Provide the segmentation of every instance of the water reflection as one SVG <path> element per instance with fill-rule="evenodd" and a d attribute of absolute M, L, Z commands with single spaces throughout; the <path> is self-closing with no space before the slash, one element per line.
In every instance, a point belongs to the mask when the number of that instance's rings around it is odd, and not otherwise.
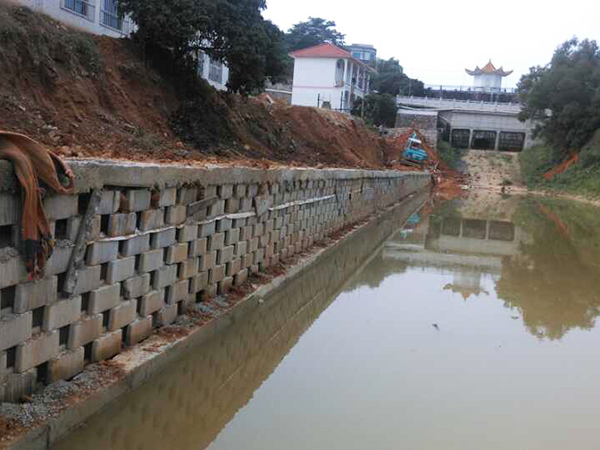
<path fill-rule="evenodd" d="M 459 294 L 465 300 L 491 294 L 482 285 L 482 275 L 491 275 L 495 282 L 495 295 L 509 308 L 514 308 L 519 312 L 528 331 L 539 338 L 560 339 L 572 328 L 591 329 L 600 313 L 600 217 L 598 209 L 592 206 L 557 200 L 531 197 L 517 197 L 505 198 L 491 194 L 486 198 L 480 195 L 476 198 L 460 198 L 440 205 L 425 214 L 415 215 L 406 228 L 400 231 L 387 243 L 382 255 L 382 266 L 389 275 L 395 266 L 398 272 L 404 272 L 407 267 L 419 267 L 425 270 L 442 269 L 452 274 L 453 280 L 439 288 Z M 495 207 L 483 208 L 487 201 Z M 394 267 L 385 261 L 398 261 Z"/>
<path fill-rule="evenodd" d="M 385 241 L 424 200 L 418 197 L 391 220 L 381 220 L 374 231 L 337 248 L 337 253 L 288 285 L 277 303 L 268 297 L 262 307 L 94 419 L 55 448 L 66 449 L 222 449 L 275 450 L 394 448 L 459 450 L 523 448 L 530 450 L 597 449 L 597 419 L 600 412 L 600 395 L 597 390 L 600 363 L 588 355 L 596 349 L 600 331 L 593 328 L 600 303 L 596 281 L 600 266 L 600 216 L 594 208 L 544 199 L 484 197 L 480 194 L 445 202 L 430 201 L 410 217 L 405 227 L 393 235 L 374 256 L 365 250 Z"/>

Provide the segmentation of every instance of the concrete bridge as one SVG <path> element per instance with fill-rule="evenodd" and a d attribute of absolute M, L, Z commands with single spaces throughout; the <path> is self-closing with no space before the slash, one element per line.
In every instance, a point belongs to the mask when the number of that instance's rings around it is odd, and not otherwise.
<path fill-rule="evenodd" d="M 396 103 L 400 106 L 398 127 L 402 127 L 411 122 L 407 117 L 412 115 L 419 116 L 424 109 L 438 114 L 437 129 L 441 130 L 444 137 L 456 148 L 489 150 L 520 151 L 534 144 L 533 133 L 534 124 L 530 121 L 522 122 L 517 118 L 522 108 L 520 104 L 510 103 L 496 103 L 438 99 L 399 96 Z M 420 130 L 426 132 L 429 130 Z"/>
<path fill-rule="evenodd" d="M 510 103 L 488 102 L 468 100 L 445 99 L 439 98 L 404 96 L 397 96 L 397 103 L 402 105 L 433 108 L 436 109 L 462 109 L 493 112 L 515 112 L 518 114 L 521 110 L 521 105 L 518 103 Z"/>

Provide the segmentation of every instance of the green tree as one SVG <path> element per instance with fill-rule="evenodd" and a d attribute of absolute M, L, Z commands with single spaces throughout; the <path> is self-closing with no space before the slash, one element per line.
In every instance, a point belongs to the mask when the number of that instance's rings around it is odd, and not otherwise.
<path fill-rule="evenodd" d="M 335 21 L 330 21 L 320 18 L 309 17 L 308 21 L 296 23 L 286 34 L 285 39 L 289 51 L 294 51 L 327 42 L 340 46 L 344 46 L 345 35 L 339 32 L 335 29 L 336 25 Z"/>
<path fill-rule="evenodd" d="M 388 60 L 378 60 L 377 68 L 378 72 L 374 77 L 372 81 L 372 89 L 381 94 L 388 94 L 393 96 L 402 95 L 407 95 L 422 96 L 424 93 L 424 84 L 420 80 L 412 79 L 405 74 L 398 60 L 393 57 Z"/>
<path fill-rule="evenodd" d="M 521 120 L 532 120 L 537 122 L 536 132 L 549 143 L 557 148 L 562 155 L 573 149 L 579 149 L 589 141 L 596 130 L 600 129 L 600 51 L 596 42 L 589 40 L 580 41 L 575 37 L 557 48 L 550 63 L 543 67 L 538 66 L 530 69 L 530 73 L 523 75 L 518 85 L 518 95 L 524 107 L 520 115 Z"/>
<path fill-rule="evenodd" d="M 362 110 L 363 106 L 363 101 L 361 99 L 355 103 L 352 112 L 353 115 L 358 116 L 364 116 L 368 123 L 378 126 L 383 125 L 390 128 L 395 126 L 396 116 L 398 109 L 396 105 L 395 99 L 392 95 L 386 94 L 368 94 L 364 101 L 364 115 Z"/>
<path fill-rule="evenodd" d="M 190 72 L 195 63 L 194 56 L 198 50 L 205 52 L 211 59 L 226 63 L 230 69 L 230 78 L 227 87 L 232 91 L 247 94 L 262 88 L 267 77 L 278 77 L 283 69 L 280 60 L 285 60 L 283 42 L 283 33 L 271 23 L 263 19 L 261 13 L 266 7 L 265 0 L 171 0 L 167 2 L 163 0 L 119 0 L 119 7 L 122 13 L 129 14 L 138 27 L 136 36 L 143 44 L 148 53 L 170 53 L 178 70 Z"/>

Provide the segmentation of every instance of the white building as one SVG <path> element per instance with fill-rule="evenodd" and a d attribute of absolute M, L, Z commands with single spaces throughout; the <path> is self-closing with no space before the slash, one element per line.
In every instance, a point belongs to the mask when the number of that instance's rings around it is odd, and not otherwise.
<path fill-rule="evenodd" d="M 227 90 L 227 84 L 229 77 L 229 69 L 226 64 L 221 63 L 217 61 L 212 60 L 209 56 L 202 52 L 199 52 L 198 57 L 198 74 L 217 90 Z"/>
<path fill-rule="evenodd" d="M 135 25 L 132 21 L 118 13 L 117 6 L 117 0 L 17 0 L 17 2 L 37 11 L 44 13 L 57 20 L 87 32 L 99 35 L 106 35 L 117 38 L 129 36 L 135 29 Z M 202 52 L 199 67 L 199 74 L 218 90 L 225 90 L 229 76 L 229 70 L 226 65 L 213 61 Z"/>
<path fill-rule="evenodd" d="M 116 37 L 122 37 L 127 36 L 134 31 L 134 26 L 130 20 L 117 13 L 117 0 L 17 0 L 19 3 L 29 7 L 34 10 L 44 13 L 60 21 L 72 26 L 94 34 L 105 35 Z"/>
<path fill-rule="evenodd" d="M 351 53 L 354 58 L 359 60 L 368 64 L 370 63 L 375 64 L 377 56 L 377 51 L 373 45 L 365 44 L 354 44 L 344 47 Z"/>
<path fill-rule="evenodd" d="M 289 54 L 294 60 L 294 75 L 292 93 L 292 105 L 320 107 L 327 107 L 348 112 L 352 107 L 357 98 L 363 98 L 369 91 L 371 74 L 376 71 L 363 62 L 353 57 L 349 52 L 329 43 L 326 43 L 293 52 Z"/>
<path fill-rule="evenodd" d="M 500 92 L 502 88 L 502 78 L 512 74 L 513 71 L 504 71 L 502 67 L 497 70 L 490 60 L 481 70 L 478 66 L 473 70 L 465 69 L 466 73 L 474 77 L 473 89 L 477 91 L 494 92 Z"/>

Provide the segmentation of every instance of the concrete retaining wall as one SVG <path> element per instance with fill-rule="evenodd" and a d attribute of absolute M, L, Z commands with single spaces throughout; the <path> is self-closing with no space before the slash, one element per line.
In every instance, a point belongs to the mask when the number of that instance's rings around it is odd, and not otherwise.
<path fill-rule="evenodd" d="M 76 176 L 76 195 L 50 196 L 44 202 L 57 242 L 55 250 L 48 263 L 45 278 L 35 283 L 28 282 L 23 262 L 18 253 L 20 199 L 11 166 L 0 162 L 0 401 L 16 401 L 33 391 L 39 383 L 68 379 L 81 372 L 87 364 L 107 359 L 150 336 L 154 328 L 172 323 L 180 315 L 192 308 L 201 308 L 204 299 L 227 293 L 232 287 L 243 283 L 250 273 L 260 271 L 308 247 L 327 236 L 428 185 L 430 180 L 427 174 L 349 170 L 261 170 L 226 168 L 201 169 L 186 167 L 87 161 L 70 163 Z"/>
<path fill-rule="evenodd" d="M 324 250 L 295 275 L 293 270 L 281 276 L 287 278 L 262 297 L 263 303 L 259 306 L 247 306 L 246 314 L 230 321 L 231 325 L 222 329 L 212 336 L 206 335 L 203 341 L 184 351 L 176 350 L 165 370 L 160 370 L 160 365 L 155 362 L 152 371 L 155 375 L 144 384 L 124 395 L 88 420 L 57 446 L 62 449 L 90 448 L 95 449 L 147 448 L 166 449 L 208 448 L 210 444 L 233 417 L 252 397 L 255 391 L 269 376 L 305 332 L 339 295 L 342 290 L 349 291 L 364 283 L 359 274 L 389 236 L 403 225 L 411 214 L 428 200 L 428 192 L 424 191 L 351 233 L 342 241 Z M 58 419 L 47 427 L 69 431 L 61 426 L 62 421 Z M 173 398 L 186 398 L 189 403 L 188 407 L 181 407 Z M 41 436 L 52 447 L 52 435 Z M 147 420 L 140 420 L 140 411 L 144 411 Z M 34 448 L 33 443 L 29 443 L 21 448 Z"/>

